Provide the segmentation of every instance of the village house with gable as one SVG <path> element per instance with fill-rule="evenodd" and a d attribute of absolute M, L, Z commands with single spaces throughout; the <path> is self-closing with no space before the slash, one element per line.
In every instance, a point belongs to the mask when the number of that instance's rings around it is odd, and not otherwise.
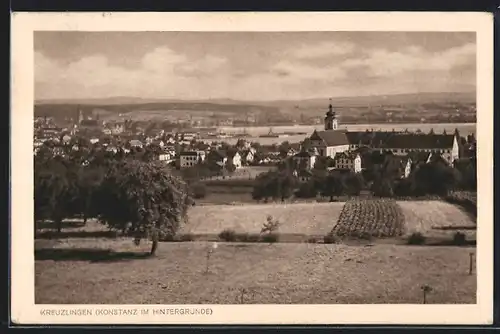
<path fill-rule="evenodd" d="M 311 169 L 313 168 L 316 161 L 316 155 L 313 153 L 304 150 L 298 153 L 292 157 L 292 159 L 295 165 L 296 166 L 300 169 Z M 300 168 L 303 166 L 305 168 Z"/>
<path fill-rule="evenodd" d="M 334 168 L 337 169 L 349 170 L 355 173 L 360 173 L 362 170 L 362 159 L 360 154 L 352 151 L 342 152 L 335 155 L 334 162 Z"/>

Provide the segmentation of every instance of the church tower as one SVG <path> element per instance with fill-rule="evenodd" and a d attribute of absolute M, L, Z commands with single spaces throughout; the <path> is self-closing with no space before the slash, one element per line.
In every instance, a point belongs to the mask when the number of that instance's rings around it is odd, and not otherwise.
<path fill-rule="evenodd" d="M 334 111 L 331 102 L 331 98 L 330 100 L 329 109 L 324 119 L 325 130 L 337 130 L 338 128 L 338 123 L 335 112 Z"/>

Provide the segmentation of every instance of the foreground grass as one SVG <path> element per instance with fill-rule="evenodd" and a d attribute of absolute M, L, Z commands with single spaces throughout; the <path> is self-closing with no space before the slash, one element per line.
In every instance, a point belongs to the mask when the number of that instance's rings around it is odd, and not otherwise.
<path fill-rule="evenodd" d="M 107 250 L 111 248 L 118 252 L 136 252 L 119 254 L 136 254 L 149 248 L 147 242 L 137 249 L 130 239 L 69 239 L 65 240 L 40 240 L 36 245 L 38 258 L 45 258 L 35 262 L 35 302 L 39 304 L 91 303 L 100 304 L 164 304 L 217 303 L 228 304 L 243 303 L 267 304 L 272 303 L 344 303 L 422 303 L 421 284 L 431 285 L 434 291 L 428 295 L 428 303 L 476 303 L 476 276 L 468 274 L 470 249 L 453 247 L 421 247 L 386 245 L 376 245 L 371 247 L 335 245 L 295 244 L 220 244 L 211 257 L 209 273 L 205 273 L 206 265 L 206 251 L 210 243 L 193 242 L 160 244 L 157 257 L 139 259 L 129 256 L 110 256 Z M 89 255 L 101 253 L 100 259 Z M 242 288 L 247 290 L 242 298 Z"/>

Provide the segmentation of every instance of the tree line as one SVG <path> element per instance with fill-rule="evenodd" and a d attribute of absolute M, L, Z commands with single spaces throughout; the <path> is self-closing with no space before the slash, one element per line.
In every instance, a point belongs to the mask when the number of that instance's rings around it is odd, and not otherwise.
<path fill-rule="evenodd" d="M 155 254 L 159 238 L 166 235 L 174 235 L 192 203 L 191 191 L 183 178 L 170 167 L 154 158 L 149 150 L 140 150 L 126 154 L 114 154 L 89 147 L 81 146 L 75 151 L 70 144 L 62 148 L 65 153 L 55 155 L 49 146 L 43 146 L 34 158 L 34 193 L 35 221 L 53 221 L 55 229 L 61 232 L 63 220 L 77 216 L 82 217 L 85 221 L 89 218 L 97 218 L 99 222 L 134 238 L 137 244 L 144 238 L 153 240 L 151 254 Z"/>
<path fill-rule="evenodd" d="M 360 173 L 330 169 L 333 165 L 332 159 L 320 157 L 306 179 L 301 182 L 294 171 L 299 170 L 305 170 L 304 166 L 296 166 L 290 159 L 286 160 L 280 165 L 278 170 L 261 174 L 256 178 L 252 195 L 255 200 L 267 202 L 269 199 L 282 201 L 293 196 L 299 198 L 329 197 L 331 202 L 337 196 L 359 196 L 361 191 L 365 190 L 378 197 L 392 197 L 447 196 L 452 190 L 466 190 L 475 191 L 477 186 L 476 165 L 476 158 L 459 159 L 451 166 L 439 156 L 432 158 L 430 162 L 413 162 L 409 175 L 404 175 L 405 166 L 398 157 L 391 154 L 380 154 L 376 152 L 367 152 L 363 158 L 370 160 L 369 166 Z"/>

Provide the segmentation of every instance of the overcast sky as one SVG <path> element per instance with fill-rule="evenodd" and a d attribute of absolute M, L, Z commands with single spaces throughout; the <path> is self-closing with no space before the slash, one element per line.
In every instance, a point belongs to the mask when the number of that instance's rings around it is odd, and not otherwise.
<path fill-rule="evenodd" d="M 155 98 L 195 99 L 224 98 L 251 100 L 297 99 L 427 92 L 475 92 L 476 80 L 476 50 L 475 33 L 337 32 L 273 33 L 221 32 L 35 32 L 35 98 L 42 99 L 98 98 L 120 96 Z"/>

